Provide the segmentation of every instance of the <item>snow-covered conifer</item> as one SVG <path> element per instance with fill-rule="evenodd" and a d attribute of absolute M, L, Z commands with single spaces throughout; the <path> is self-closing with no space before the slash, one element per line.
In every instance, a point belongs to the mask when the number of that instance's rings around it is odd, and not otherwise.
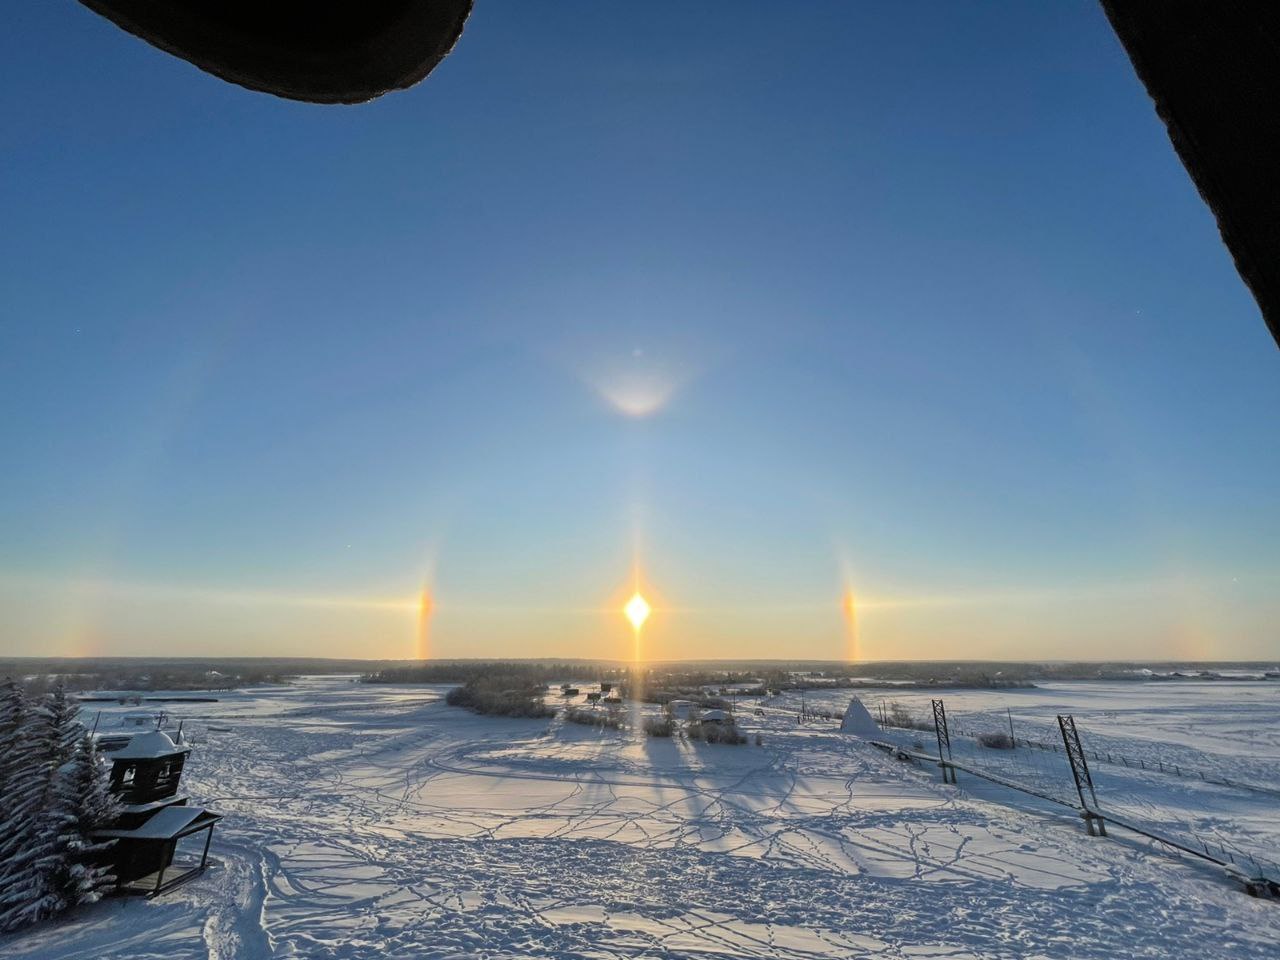
<path fill-rule="evenodd" d="M 50 774 L 70 759 L 84 733 L 84 729 L 78 720 L 79 706 L 68 698 L 63 681 L 59 679 L 50 692 L 42 700 L 42 705 L 47 716 L 45 734 L 47 738 L 45 759 L 49 766 Z"/>
<path fill-rule="evenodd" d="M 20 758 L 12 752 L 28 718 L 29 708 L 22 686 L 11 678 L 7 678 L 0 686 L 0 796 L 8 797 L 10 785 L 16 781 Z M 6 835 L 0 832 L 0 845 L 3 845 Z M 4 821 L 0 820 L 0 831 L 4 826 Z"/>
<path fill-rule="evenodd" d="M 49 770 L 42 755 L 42 740 L 35 734 L 45 723 L 44 713 L 28 701 L 20 684 L 9 678 L 0 688 L 0 788 L 5 802 L 0 814 L 0 930 L 14 929 L 33 919 L 31 911 L 40 895 L 39 876 L 35 863 L 38 834 Z"/>
<path fill-rule="evenodd" d="M 11 748 L 6 752 L 13 763 L 5 798 L 11 802 L 0 849 L 0 930 L 12 930 L 57 912 L 66 905 L 59 893 L 50 886 L 50 878 L 63 875 L 69 867 L 70 850 L 61 840 L 61 824 L 65 814 L 55 802 L 55 789 L 62 767 L 71 760 L 84 729 L 75 718 L 79 707 L 70 701 L 60 680 L 51 692 L 22 712 L 23 722 L 13 729 Z"/>
<path fill-rule="evenodd" d="M 38 864 L 43 880 L 43 914 L 57 913 L 69 907 L 98 900 L 113 881 L 108 871 L 97 858 L 112 842 L 95 843 L 92 833 L 118 816 L 119 804 L 108 788 L 108 775 L 92 738 L 86 734 L 76 747 L 71 757 L 56 770 L 43 828 L 54 838 L 51 853 Z"/>

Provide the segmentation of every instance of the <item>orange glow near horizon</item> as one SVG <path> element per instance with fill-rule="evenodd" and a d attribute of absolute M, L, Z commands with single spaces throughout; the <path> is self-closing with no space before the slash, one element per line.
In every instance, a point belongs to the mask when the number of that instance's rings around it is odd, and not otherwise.
<path fill-rule="evenodd" d="M 429 588 L 424 586 L 419 599 L 417 621 L 416 658 L 420 660 L 428 659 L 430 654 L 429 641 L 429 622 L 434 609 L 434 603 Z"/>
<path fill-rule="evenodd" d="M 155 656 L 158 649 L 176 656 L 305 656 L 392 659 L 559 657 L 606 658 L 635 664 L 684 659 L 844 659 L 853 663 L 883 660 L 1067 658 L 1102 659 L 1115 654 L 1112 628 L 1128 633 L 1127 658 L 1209 659 L 1221 653 L 1214 623 L 1228 621 L 1236 597 L 1245 590 L 1275 598 L 1280 574 L 1266 571 L 1217 579 L 1189 574 L 1129 580 L 999 584 L 948 590 L 951 584 L 882 583 L 848 565 L 827 583 L 775 594 L 761 585 L 682 585 L 677 563 L 660 562 L 667 583 L 650 582 L 638 537 L 630 562 L 612 567 L 611 583 L 567 584 L 542 593 L 438 595 L 431 568 L 397 583 L 329 588 L 319 583 L 287 588 L 24 574 L 0 571 L 0 603 L 12 637 L 10 653 L 19 656 Z M 1028 641 L 1028 624 L 1039 624 L 1035 641 Z M 1257 660 L 1264 648 L 1240 648 Z"/>
<path fill-rule="evenodd" d="M 847 643 L 847 660 L 852 661 L 857 659 L 858 630 L 857 625 L 857 605 L 853 589 L 847 588 L 843 598 L 842 607 L 846 625 Z"/>

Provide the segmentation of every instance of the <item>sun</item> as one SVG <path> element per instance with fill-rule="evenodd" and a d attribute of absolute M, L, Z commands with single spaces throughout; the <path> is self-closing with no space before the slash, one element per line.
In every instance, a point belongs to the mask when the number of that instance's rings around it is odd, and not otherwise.
<path fill-rule="evenodd" d="M 625 606 L 623 611 L 635 630 L 639 631 L 649 616 L 652 609 L 647 601 L 637 592 L 632 597 Z"/>

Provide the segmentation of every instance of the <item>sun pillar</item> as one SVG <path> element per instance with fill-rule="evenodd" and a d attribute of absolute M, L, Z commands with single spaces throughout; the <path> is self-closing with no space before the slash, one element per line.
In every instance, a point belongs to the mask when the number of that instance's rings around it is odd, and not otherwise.
<path fill-rule="evenodd" d="M 417 622 L 416 653 L 417 659 L 422 660 L 428 659 L 430 655 L 429 636 L 430 619 L 434 609 L 434 603 L 429 588 L 424 586 L 419 599 Z"/>
<path fill-rule="evenodd" d="M 639 729 L 639 713 L 644 697 L 644 678 L 641 655 L 641 638 L 643 627 L 650 615 L 652 607 L 639 591 L 637 578 L 637 584 L 634 593 L 624 606 L 622 612 L 631 625 L 633 634 L 633 653 L 631 690 L 632 724 L 634 729 Z"/>
<path fill-rule="evenodd" d="M 857 606 L 854 592 L 851 588 L 847 588 L 842 599 L 842 612 L 845 620 L 846 640 L 846 658 L 850 661 L 856 661 L 858 654 L 858 639 Z"/>

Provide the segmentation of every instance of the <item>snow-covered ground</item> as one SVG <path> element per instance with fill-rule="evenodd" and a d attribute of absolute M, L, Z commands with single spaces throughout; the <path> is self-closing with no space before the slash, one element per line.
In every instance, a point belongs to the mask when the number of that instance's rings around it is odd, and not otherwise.
<path fill-rule="evenodd" d="M 1250 899 L 1206 865 L 1159 856 L 1133 838 L 1090 839 L 1070 812 L 961 776 L 959 787 L 943 786 L 936 769 L 904 763 L 823 723 L 798 725 L 786 697 L 756 717 L 753 704 L 739 704 L 748 746 L 637 739 L 634 734 L 549 721 L 479 718 L 443 703 L 444 688 L 368 686 L 340 678 L 314 678 L 295 685 L 223 695 L 218 703 L 168 705 L 197 743 L 183 782 L 195 800 L 227 815 L 214 837 L 218 867 L 160 900 L 111 900 L 0 943 L 5 958 L 364 957 L 1071 957 L 1275 957 L 1280 943 L 1280 903 Z M 997 730 L 1009 705 L 1020 736 L 1050 735 L 1054 712 L 1074 712 L 1089 746 L 1198 764 L 1224 775 L 1274 785 L 1280 764 L 1280 687 L 1274 684 L 1066 684 L 1030 691 L 944 692 L 953 725 Z M 1154 804 L 1153 817 L 1197 805 L 1241 845 L 1266 846 L 1275 841 L 1277 798 L 1117 766 L 1112 795 Z M 924 713 L 930 696 L 904 690 L 891 696 Z M 816 695 L 842 708 L 847 694 Z M 981 763 L 1034 763 L 976 755 Z M 110 709 L 102 724 L 137 708 Z"/>
<path fill-rule="evenodd" d="M 1073 714 L 1088 756 L 1099 808 L 1193 847 L 1221 857 L 1225 852 L 1251 873 L 1261 869 L 1274 879 L 1280 872 L 1280 683 L 1215 681 L 1162 683 L 1058 683 L 1025 690 L 893 691 L 884 696 L 887 713 L 895 702 L 908 710 L 915 719 L 932 721 L 931 698 L 942 697 L 946 706 L 954 759 L 1071 802 L 1077 798 L 1056 720 L 1058 713 Z M 990 750 L 978 746 L 974 734 L 1009 733 L 1011 724 L 1014 737 L 1030 739 L 1051 749 Z M 908 748 L 918 744 L 937 754 L 933 732 L 888 730 L 885 739 Z M 842 708 L 848 698 L 833 691 L 804 694 L 808 707 L 824 710 Z M 774 709 L 796 709 L 801 701 L 798 693 L 770 700 Z M 970 787 L 1018 805 L 1026 801 L 1003 790 L 992 793 L 978 783 Z M 868 695 L 865 702 L 879 716 L 880 696 Z"/>

